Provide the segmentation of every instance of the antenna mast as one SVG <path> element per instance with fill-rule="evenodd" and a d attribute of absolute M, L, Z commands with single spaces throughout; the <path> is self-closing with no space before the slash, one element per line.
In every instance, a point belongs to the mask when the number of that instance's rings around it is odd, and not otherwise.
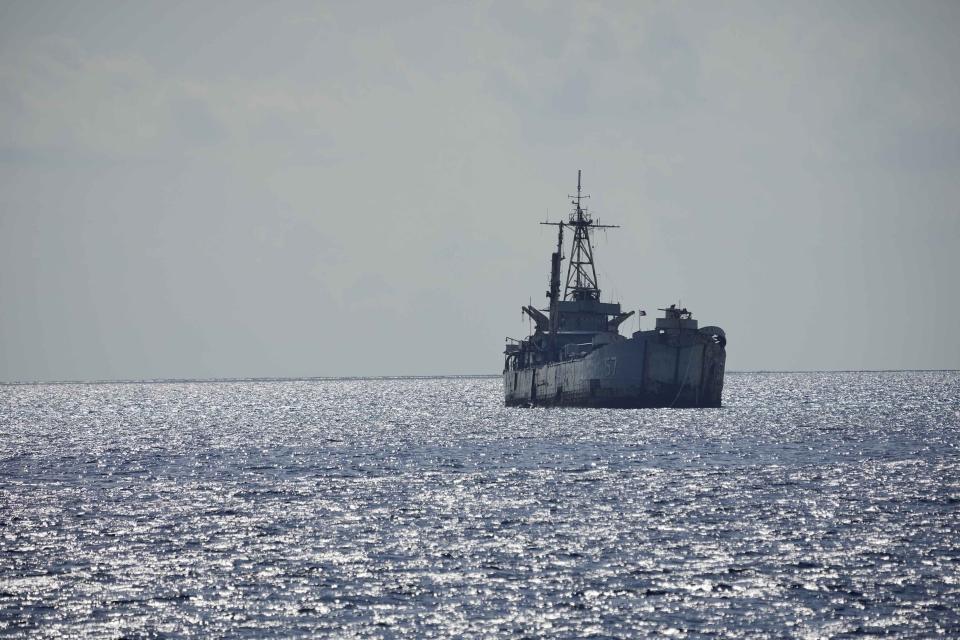
<path fill-rule="evenodd" d="M 574 206 L 567 223 L 560 223 L 575 229 L 564 294 L 564 299 L 583 300 L 599 300 L 600 296 L 593 255 L 590 233 L 592 229 L 603 228 L 616 228 L 618 225 L 602 225 L 593 221 L 587 209 L 582 207 L 582 199 L 591 197 L 582 195 L 581 180 L 582 171 L 578 170 L 577 196 L 567 196 L 575 199 L 570 201 Z"/>

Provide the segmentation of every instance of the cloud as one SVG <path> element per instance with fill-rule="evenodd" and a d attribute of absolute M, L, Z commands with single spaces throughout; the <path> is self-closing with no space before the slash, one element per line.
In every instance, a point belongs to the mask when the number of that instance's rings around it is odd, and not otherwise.
<path fill-rule="evenodd" d="M 0 319 L 1 378 L 419 373 L 497 370 L 501 336 L 516 332 L 517 305 L 541 294 L 553 236 L 536 222 L 565 215 L 576 170 L 582 167 L 595 214 L 624 228 L 598 240 L 602 286 L 621 295 L 625 304 L 652 308 L 680 297 L 705 319 L 745 338 L 731 356 L 732 368 L 866 366 L 883 358 L 867 348 L 843 349 L 861 330 L 861 318 L 834 312 L 843 305 L 871 318 L 870 335 L 894 335 L 899 324 L 887 309 L 912 307 L 947 287 L 947 274 L 955 271 L 958 123 L 956 9 L 946 4 L 907 9 L 893 4 L 707 5 L 584 3 L 407 4 L 385 7 L 241 4 L 217 7 L 175 3 L 90 6 L 72 13 L 50 5 L 7 5 L 0 38 L 0 294 L 16 311 Z M 932 342 L 896 362 L 947 362 L 960 346 L 934 347 Z M 960 313 L 954 299 L 940 295 L 937 319 Z M 36 357 L 34 326 L 43 326 L 48 360 Z M 776 322 L 757 316 L 759 305 L 776 310 Z"/>

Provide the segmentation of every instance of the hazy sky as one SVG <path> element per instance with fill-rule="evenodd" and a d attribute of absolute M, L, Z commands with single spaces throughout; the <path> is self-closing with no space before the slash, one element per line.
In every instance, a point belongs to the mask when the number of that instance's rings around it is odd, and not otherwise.
<path fill-rule="evenodd" d="M 595 250 L 604 297 L 650 311 L 679 300 L 702 322 L 728 331 L 728 369 L 959 368 L 960 362 L 960 3 L 904 2 L 467 3 L 7 2 L 0 3 L 0 380 L 496 373 L 501 369 L 503 338 L 525 333 L 521 304 L 544 304 L 553 231 L 536 223 L 564 215 L 580 167 L 594 216 L 623 227 L 598 236 Z"/>

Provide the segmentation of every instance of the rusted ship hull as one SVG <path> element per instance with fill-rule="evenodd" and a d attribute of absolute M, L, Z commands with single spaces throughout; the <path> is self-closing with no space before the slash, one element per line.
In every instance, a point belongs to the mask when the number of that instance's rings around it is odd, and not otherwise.
<path fill-rule="evenodd" d="M 654 331 L 636 333 L 632 339 L 627 339 L 598 348 L 582 358 L 505 371 L 503 380 L 506 406 L 518 407 L 557 406 L 622 408 L 687 407 L 720 407 L 721 403 L 725 361 L 725 337 L 707 332 L 692 331 L 685 335 L 664 335 Z"/>
<path fill-rule="evenodd" d="M 675 303 L 665 307 L 653 330 L 634 332 L 629 339 L 620 334 L 620 328 L 636 311 L 624 311 L 618 302 L 602 302 L 594 261 L 591 234 L 595 229 L 612 229 L 615 225 L 601 225 L 582 205 L 581 174 L 578 170 L 577 192 L 571 201 L 573 210 L 566 221 L 540 223 L 557 227 L 557 249 L 551 254 L 547 309 L 536 309 L 531 303 L 521 308 L 536 328 L 530 336 L 523 339 L 507 338 L 504 354 L 504 397 L 506 406 L 556 406 L 630 408 L 651 407 L 720 407 L 725 361 L 726 334 L 719 326 L 700 327 L 689 310 Z M 575 233 L 570 248 L 566 282 L 561 296 L 561 263 L 564 259 L 564 228 Z"/>

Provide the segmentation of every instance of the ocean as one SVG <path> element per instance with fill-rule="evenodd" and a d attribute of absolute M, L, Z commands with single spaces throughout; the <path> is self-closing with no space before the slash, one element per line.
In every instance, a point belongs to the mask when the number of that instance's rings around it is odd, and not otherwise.
<path fill-rule="evenodd" d="M 505 409 L 499 377 L 0 385 L 0 635 L 26 638 L 289 637 L 839 637 L 880 636 L 910 638 L 960 635 L 960 372 L 727 373 L 723 408 L 671 410 Z"/>

